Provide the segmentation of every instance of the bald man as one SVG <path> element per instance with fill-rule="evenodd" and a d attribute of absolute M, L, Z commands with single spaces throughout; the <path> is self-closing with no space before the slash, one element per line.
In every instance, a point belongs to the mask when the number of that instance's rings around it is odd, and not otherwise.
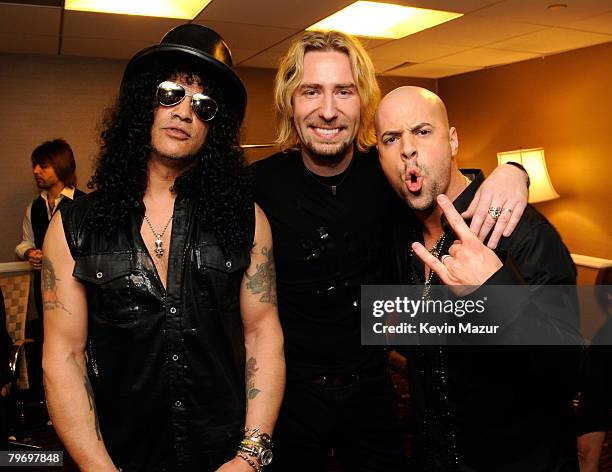
<path fill-rule="evenodd" d="M 408 361 L 413 399 L 420 422 L 418 452 L 421 469 L 429 471 L 538 472 L 578 470 L 572 422 L 572 403 L 582 358 L 582 348 L 484 346 L 467 345 L 446 347 L 434 346 L 404 349 Z M 424 285 L 423 297 L 427 298 L 432 285 L 447 284 L 461 297 L 478 286 L 523 284 L 540 285 L 574 285 L 576 272 L 569 253 L 552 225 L 529 205 L 512 236 L 502 239 L 495 253 L 472 234 L 459 215 L 467 206 L 483 180 L 482 173 L 469 178 L 460 172 L 456 161 L 459 145 L 457 130 L 449 125 L 446 109 L 441 99 L 430 91 L 417 87 L 401 87 L 388 94 L 381 102 L 376 115 L 377 148 L 384 173 L 397 194 L 414 212 L 416 220 L 399 221 L 394 232 L 394 271 L 396 283 Z M 493 306 L 521 345 L 523 336 L 537 333 L 554 344 L 563 319 L 577 321 L 576 295 L 571 288 L 569 298 L 549 301 L 547 308 L 526 310 L 525 300 L 504 300 L 504 306 Z M 443 213 L 449 224 L 441 222 Z"/>

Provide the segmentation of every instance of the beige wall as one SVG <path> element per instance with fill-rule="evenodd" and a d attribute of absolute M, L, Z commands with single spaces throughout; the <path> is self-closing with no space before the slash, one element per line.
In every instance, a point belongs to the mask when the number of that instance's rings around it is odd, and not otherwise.
<path fill-rule="evenodd" d="M 44 141 L 58 137 L 64 137 L 73 148 L 77 162 L 78 186 L 84 189 L 91 171 L 91 162 L 96 153 L 98 129 L 102 112 L 112 101 L 119 82 L 123 66 L 123 62 L 107 60 L 42 56 L 0 55 L 0 101 L 2 109 L 0 116 L 0 141 L 2 148 L 0 159 L 0 221 L 4 224 L 0 241 L 0 261 L 14 261 L 13 249 L 21 238 L 21 223 L 26 205 L 38 194 L 31 173 L 30 155 L 34 147 Z"/>
<path fill-rule="evenodd" d="M 459 164 L 466 167 L 480 167 L 489 173 L 496 164 L 496 152 L 521 148 L 544 147 L 550 176 L 561 199 L 535 205 L 556 226 L 570 250 L 576 253 L 612 259 L 612 212 L 610 182 L 612 167 L 612 155 L 610 143 L 612 116 L 612 88 L 609 81 L 612 76 L 612 42 L 562 54 L 438 80 L 439 93 L 447 105 L 451 122 L 458 130 L 460 144 Z"/>
<path fill-rule="evenodd" d="M 2 148 L 0 159 L 0 221 L 4 222 L 0 243 L 0 261 L 11 261 L 15 259 L 14 248 L 21 238 L 21 224 L 25 207 L 38 194 L 31 175 L 30 155 L 34 147 L 46 140 L 62 137 L 70 143 L 76 156 L 79 187 L 84 189 L 91 174 L 92 166 L 98 147 L 99 127 L 104 110 L 112 104 L 118 88 L 125 62 L 90 58 L 0 54 L 0 101 L 2 108 L 0 115 L 0 141 Z M 248 104 L 243 134 L 243 143 L 271 143 L 274 139 L 274 114 L 272 104 L 272 86 L 275 70 L 242 68 L 239 72 L 248 90 Z M 411 80 L 403 78 L 384 78 L 381 85 L 385 91 L 403 84 L 415 84 L 434 89 L 435 80 Z M 252 160 L 271 154 L 273 149 L 248 151 L 248 158 Z"/>

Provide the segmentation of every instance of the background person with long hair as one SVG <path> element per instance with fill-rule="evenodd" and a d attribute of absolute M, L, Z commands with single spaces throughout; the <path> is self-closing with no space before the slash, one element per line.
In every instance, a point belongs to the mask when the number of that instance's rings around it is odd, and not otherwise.
<path fill-rule="evenodd" d="M 15 251 L 18 257 L 27 261 L 34 270 L 33 292 L 36 311 L 36 315 L 28 319 L 26 329 L 26 336 L 35 342 L 28 348 L 28 359 L 30 390 L 41 399 L 43 393 L 42 380 L 42 355 L 43 333 L 42 319 L 43 313 L 41 289 L 41 271 L 43 254 L 42 249 L 44 240 L 51 218 L 59 209 L 71 204 L 74 199 L 85 194 L 76 187 L 76 163 L 71 146 L 64 139 L 58 138 L 43 143 L 36 147 L 31 154 L 31 160 L 33 176 L 40 193 L 27 207 L 22 224 L 22 241 L 16 246 Z"/>

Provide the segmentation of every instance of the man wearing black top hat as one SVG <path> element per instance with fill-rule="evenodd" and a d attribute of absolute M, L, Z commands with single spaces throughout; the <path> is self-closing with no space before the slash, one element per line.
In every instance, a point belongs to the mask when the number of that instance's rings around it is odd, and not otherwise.
<path fill-rule="evenodd" d="M 96 190 L 53 219 L 44 244 L 43 281 L 46 332 L 43 363 L 48 404 L 53 423 L 67 449 L 83 471 L 201 471 L 244 472 L 259 470 L 271 460 L 271 436 L 280 404 L 284 382 L 283 339 L 278 321 L 270 228 L 264 213 L 254 204 L 237 136 L 246 106 L 246 90 L 232 67 L 230 52 L 220 36 L 203 26 L 191 24 L 175 28 L 157 45 L 136 53 L 126 68 L 116 106 L 107 119 L 96 170 L 90 184 Z"/>

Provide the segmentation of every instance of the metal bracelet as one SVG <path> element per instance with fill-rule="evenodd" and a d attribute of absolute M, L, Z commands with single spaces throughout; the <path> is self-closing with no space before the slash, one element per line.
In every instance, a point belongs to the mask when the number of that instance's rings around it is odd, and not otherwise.
<path fill-rule="evenodd" d="M 257 463 L 250 459 L 247 455 L 240 451 L 237 453 L 237 457 L 238 457 L 246 461 L 255 471 L 256 472 L 263 472 L 263 469 Z"/>
<path fill-rule="evenodd" d="M 267 448 L 271 449 L 273 447 L 273 443 L 271 437 L 266 433 L 261 433 L 259 428 L 249 428 L 245 427 L 244 431 L 245 435 L 243 440 L 255 442 L 260 444 Z"/>

